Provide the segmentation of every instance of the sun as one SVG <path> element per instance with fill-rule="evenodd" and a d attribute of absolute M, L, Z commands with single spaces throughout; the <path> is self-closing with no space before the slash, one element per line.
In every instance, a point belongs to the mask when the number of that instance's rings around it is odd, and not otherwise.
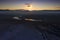
<path fill-rule="evenodd" d="M 32 11 L 32 5 L 26 7 L 29 9 L 27 10 Z"/>
<path fill-rule="evenodd" d="M 32 11 L 32 4 L 26 4 L 25 6 L 26 10 Z"/>

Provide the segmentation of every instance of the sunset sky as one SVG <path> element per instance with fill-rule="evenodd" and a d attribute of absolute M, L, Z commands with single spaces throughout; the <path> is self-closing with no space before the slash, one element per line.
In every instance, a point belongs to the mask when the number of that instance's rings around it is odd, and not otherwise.
<path fill-rule="evenodd" d="M 32 10 L 60 10 L 60 0 L 0 0 L 0 9 L 7 9 L 14 10 L 19 9 Z M 29 5 L 26 5 L 26 3 L 30 4 L 30 7 L 26 7 Z"/>

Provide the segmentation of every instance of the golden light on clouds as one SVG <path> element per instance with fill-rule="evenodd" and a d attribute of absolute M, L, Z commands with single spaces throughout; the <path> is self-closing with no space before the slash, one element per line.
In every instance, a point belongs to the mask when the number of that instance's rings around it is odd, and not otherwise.
<path fill-rule="evenodd" d="M 25 10 L 31 10 L 29 11 L 36 10 L 60 10 L 60 6 L 56 6 L 52 5 L 51 6 L 47 5 L 39 5 L 35 4 L 31 4 L 29 5 L 25 5 Z"/>
<path fill-rule="evenodd" d="M 54 5 L 45 5 L 39 4 L 35 4 L 31 3 L 33 4 L 29 4 L 25 5 L 27 4 L 22 4 L 10 5 L 5 5 L 7 6 L 2 5 L 1 4 L 0 9 L 6 9 L 13 10 L 22 9 L 31 11 L 34 10 L 60 10 L 60 6 Z"/>
<path fill-rule="evenodd" d="M 29 5 L 25 5 L 24 9 L 27 10 L 32 11 L 32 6 L 33 8 L 32 4 L 27 4 Z"/>

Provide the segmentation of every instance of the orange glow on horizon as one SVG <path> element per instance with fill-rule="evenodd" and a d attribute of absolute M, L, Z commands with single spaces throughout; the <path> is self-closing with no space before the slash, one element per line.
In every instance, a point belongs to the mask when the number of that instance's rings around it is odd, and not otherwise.
<path fill-rule="evenodd" d="M 32 11 L 33 10 L 60 10 L 60 6 L 57 7 L 53 6 L 48 7 L 46 6 L 42 6 L 38 5 L 40 6 L 31 4 L 30 5 L 26 5 L 18 6 L 20 5 L 11 7 L 10 6 L 2 8 L 4 7 L 1 7 L 0 9 L 5 10 L 5 9 L 12 10 L 20 10 L 20 9 Z M 28 6 L 29 6 L 29 7 L 28 8 Z"/>

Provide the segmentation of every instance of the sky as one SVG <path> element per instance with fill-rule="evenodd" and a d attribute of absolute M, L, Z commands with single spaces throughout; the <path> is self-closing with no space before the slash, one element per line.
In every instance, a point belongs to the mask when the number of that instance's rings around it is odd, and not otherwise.
<path fill-rule="evenodd" d="M 0 0 L 0 9 L 4 9 L 15 10 L 19 9 L 32 10 L 60 10 L 60 0 Z M 31 5 L 30 6 L 29 8 L 27 4 L 26 6 L 27 3 Z"/>

